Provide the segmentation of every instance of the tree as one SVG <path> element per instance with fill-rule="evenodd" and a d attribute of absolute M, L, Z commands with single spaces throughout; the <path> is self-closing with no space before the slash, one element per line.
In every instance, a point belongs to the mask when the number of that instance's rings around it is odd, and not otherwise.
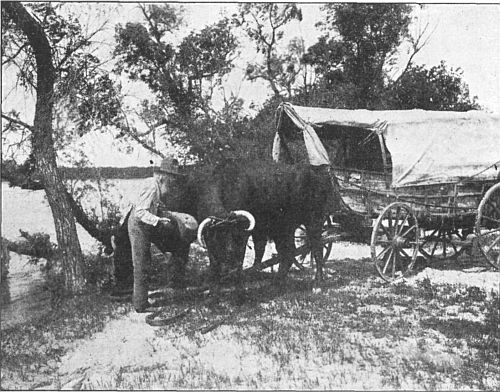
<path fill-rule="evenodd" d="M 66 190 L 57 170 L 52 124 L 53 114 L 55 73 L 52 55 L 52 49 L 42 25 L 31 15 L 27 11 L 21 3 L 13 2 L 2 2 L 2 11 L 25 36 L 28 42 L 20 48 L 27 48 L 28 44 L 33 52 L 36 68 L 36 75 L 32 75 L 36 80 L 35 88 L 36 92 L 36 105 L 33 126 L 29 127 L 31 132 L 31 143 L 37 168 L 41 175 L 49 204 L 53 215 L 58 243 L 64 270 L 66 287 L 71 291 L 80 291 L 84 285 L 82 270 L 83 257 L 76 230 L 75 220 L 71 208 L 65 194 Z"/>
<path fill-rule="evenodd" d="M 53 150 L 57 151 L 74 138 L 90 130 L 111 125 L 119 113 L 121 106 L 119 88 L 109 77 L 109 72 L 102 66 L 104 62 L 91 53 L 96 49 L 92 39 L 105 28 L 107 21 L 102 22 L 94 29 L 88 29 L 87 33 L 73 13 L 74 6 L 62 16 L 64 4 L 35 3 L 29 5 L 29 9 L 42 28 L 50 47 L 54 73 L 52 100 L 53 117 L 52 122 Z M 9 113 L 2 112 L 2 118 L 8 121 L 3 124 L 2 137 L 17 136 L 17 143 L 7 147 L 22 148 L 25 154 L 29 153 L 29 158 L 20 166 L 13 162 L 2 161 L 2 178 L 8 180 L 11 185 L 31 189 L 45 189 L 47 185 L 44 177 L 39 170 L 31 141 L 36 135 L 32 133 L 34 127 L 21 119 L 19 113 L 14 110 Z M 37 71 L 33 51 L 23 32 L 16 25 L 2 8 L 2 63 L 5 72 L 10 67 L 17 71 L 17 86 L 24 88 L 25 95 L 29 95 L 36 91 Z M 65 188 L 59 190 L 67 201 L 78 223 L 93 237 L 104 244 L 107 251 L 111 251 L 111 230 L 100 225 L 98 221 L 88 214 L 74 198 L 73 194 Z M 93 7 L 93 12 L 99 11 Z"/>
<path fill-rule="evenodd" d="M 410 66 L 407 70 L 390 88 L 390 106 L 394 109 L 412 109 L 417 108 L 427 110 L 448 110 L 459 111 L 476 110 L 480 108 L 476 101 L 477 97 L 470 98 L 468 87 L 462 79 L 462 73 L 460 69 L 455 70 L 447 67 L 443 60 L 439 65 L 427 69 L 423 66 Z"/>
<path fill-rule="evenodd" d="M 257 52 L 262 54 L 264 58 L 262 63 L 251 63 L 247 65 L 247 77 L 251 80 L 263 79 L 268 82 L 275 96 L 280 97 L 286 93 L 289 98 L 292 94 L 292 87 L 300 71 L 300 64 L 299 59 L 304 49 L 303 44 L 296 39 L 291 42 L 286 53 L 279 53 L 278 48 L 284 36 L 284 27 L 293 20 L 302 20 L 302 13 L 299 7 L 293 3 L 241 3 L 238 14 L 233 16 L 233 22 L 237 27 L 242 27 L 250 39 L 255 43 Z"/>
<path fill-rule="evenodd" d="M 174 38 L 182 22 L 182 11 L 168 4 L 140 6 L 145 21 L 116 25 L 116 42 L 115 53 L 119 58 L 114 71 L 119 74 L 125 73 L 130 79 L 143 81 L 155 95 L 155 99 L 151 101 L 144 101 L 139 114 L 144 121 L 150 124 L 149 131 L 140 134 L 129 126 L 125 117 L 120 125 L 123 131 L 148 148 L 157 152 L 161 147 L 151 145 L 149 137 L 163 136 L 171 142 L 187 150 L 186 155 L 195 155 L 201 159 L 222 153 L 226 148 L 230 130 L 223 126 L 228 113 L 235 113 L 230 108 L 238 107 L 238 98 L 234 97 L 225 103 L 228 110 L 216 111 L 210 102 L 216 88 L 220 85 L 223 78 L 232 68 L 238 44 L 228 20 L 224 18 L 198 32 L 193 31 L 176 44 Z"/>
<path fill-rule="evenodd" d="M 320 90 L 336 94 L 336 100 L 339 104 L 342 100 L 347 108 L 372 108 L 378 104 L 378 98 L 385 88 L 384 81 L 385 76 L 384 67 L 404 39 L 409 37 L 408 28 L 412 7 L 404 4 L 385 4 L 335 3 L 323 6 L 326 16 L 325 21 L 318 25 L 328 34 L 321 37 L 316 44 L 309 48 L 304 58 L 305 63 L 315 66 L 315 70 L 321 77 Z M 331 32 L 337 32 L 336 36 L 331 37 Z"/>

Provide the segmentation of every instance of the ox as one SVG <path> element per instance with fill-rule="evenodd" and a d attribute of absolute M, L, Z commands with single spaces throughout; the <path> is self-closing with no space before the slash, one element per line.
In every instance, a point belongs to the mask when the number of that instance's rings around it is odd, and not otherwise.
<path fill-rule="evenodd" d="M 315 281 L 320 282 L 323 278 L 323 263 L 321 238 L 322 226 L 326 214 L 336 209 L 340 200 L 326 166 L 314 167 L 307 165 L 292 165 L 270 162 L 226 162 L 220 165 L 198 167 L 191 172 L 181 189 L 174 190 L 167 209 L 175 211 L 184 212 L 195 217 L 200 224 L 198 235 L 199 241 L 207 248 L 210 261 L 210 281 L 212 290 L 217 293 L 219 289 L 221 270 L 223 266 L 235 272 L 238 297 L 242 295 L 242 283 L 241 274 L 248 236 L 252 235 L 255 248 L 255 266 L 261 264 L 267 240 L 271 239 L 275 243 L 279 261 L 278 282 L 282 283 L 295 258 L 294 231 L 301 223 L 307 227 L 316 264 Z"/>

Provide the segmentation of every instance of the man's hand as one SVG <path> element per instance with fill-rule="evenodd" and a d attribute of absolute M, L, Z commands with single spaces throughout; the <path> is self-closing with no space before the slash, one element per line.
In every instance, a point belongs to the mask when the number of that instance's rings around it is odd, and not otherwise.
<path fill-rule="evenodd" d="M 160 226 L 167 227 L 172 225 L 172 220 L 169 218 L 161 217 L 158 222 L 158 226 Z"/>

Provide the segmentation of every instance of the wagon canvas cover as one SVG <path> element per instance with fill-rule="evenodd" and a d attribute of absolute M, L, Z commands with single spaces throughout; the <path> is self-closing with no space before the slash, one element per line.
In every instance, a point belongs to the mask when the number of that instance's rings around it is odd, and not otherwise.
<path fill-rule="evenodd" d="M 296 106 L 284 102 L 279 108 L 277 114 L 277 131 L 273 148 L 273 159 L 279 159 L 282 143 L 281 138 L 289 132 L 284 126 L 283 116 L 288 117 L 295 126 L 302 131 L 311 165 L 329 164 L 328 156 L 314 129 L 326 129 L 330 126 L 352 127 L 353 132 L 360 128 L 370 130 L 383 137 L 392 158 L 392 186 L 397 187 L 454 182 L 472 177 L 478 179 L 495 179 L 499 177 L 500 163 L 500 115 L 477 111 L 461 112 L 410 110 L 376 111 L 316 108 Z"/>

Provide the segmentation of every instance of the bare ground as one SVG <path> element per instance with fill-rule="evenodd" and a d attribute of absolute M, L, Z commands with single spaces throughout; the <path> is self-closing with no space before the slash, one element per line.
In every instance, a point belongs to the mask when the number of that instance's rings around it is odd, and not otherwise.
<path fill-rule="evenodd" d="M 463 260 L 457 264 L 432 265 L 422 268 L 406 280 L 391 284 L 384 283 L 377 277 L 371 262 L 358 256 L 368 254 L 363 246 L 339 244 L 327 266 L 328 278 L 321 288 L 312 288 L 312 270 L 292 272 L 285 291 L 276 290 L 269 279 L 257 279 L 247 284 L 247 302 L 242 306 L 236 306 L 229 291 L 218 306 L 207 304 L 202 296 L 175 297 L 170 291 L 166 297 L 166 315 L 190 308 L 186 317 L 169 326 L 153 328 L 145 323 L 145 315 L 133 312 L 129 304 L 116 305 L 112 318 L 105 320 L 99 330 L 87 337 L 66 342 L 65 354 L 59 357 L 42 379 L 25 378 L 26 382 L 16 384 L 16 374 L 2 375 L 2 388 L 40 387 L 44 389 L 274 389 L 426 389 L 439 390 L 462 389 L 498 390 L 500 386 L 500 349 L 498 304 L 499 274 L 488 269 L 485 264 Z"/>

